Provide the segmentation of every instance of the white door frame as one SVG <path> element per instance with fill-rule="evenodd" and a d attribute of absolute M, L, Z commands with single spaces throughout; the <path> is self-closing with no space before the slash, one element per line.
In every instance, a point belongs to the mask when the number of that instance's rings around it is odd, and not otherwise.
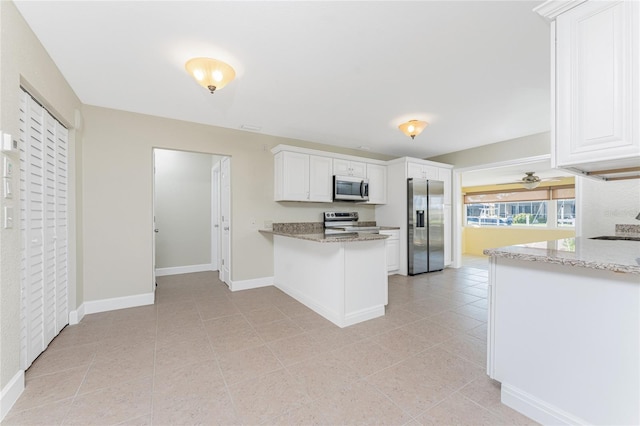
<path fill-rule="evenodd" d="M 157 280 L 156 275 L 156 234 L 158 231 L 156 227 L 156 215 L 155 217 L 156 209 L 156 164 L 156 150 L 159 148 L 152 148 L 152 277 L 151 282 L 152 292 L 154 295 L 154 302 L 155 300 L 155 293 Z"/>
<path fill-rule="evenodd" d="M 459 269 L 462 265 L 462 230 L 464 226 L 463 220 L 464 216 L 463 214 L 464 204 L 462 196 L 462 174 L 467 172 L 490 169 L 508 166 L 529 164 L 551 159 L 551 154 L 545 154 L 543 155 L 535 156 L 498 162 L 453 169 L 453 184 L 454 210 L 454 217 L 452 233 L 453 235 L 453 261 L 452 266 Z"/>
<path fill-rule="evenodd" d="M 220 159 L 212 166 L 211 177 L 211 260 L 212 270 L 219 270 L 220 260 Z"/>
<path fill-rule="evenodd" d="M 225 282 L 231 288 L 231 231 L 229 228 L 228 255 L 227 263 L 228 262 L 226 275 L 222 270 L 221 263 L 222 252 L 221 248 L 222 240 L 221 231 L 222 223 L 220 219 L 221 209 L 220 210 L 222 193 L 221 188 L 221 161 L 228 158 L 229 164 L 229 176 L 231 171 L 231 157 L 223 154 L 216 154 L 194 151 L 189 151 L 195 153 L 212 156 L 210 157 L 219 156 L 222 158 L 212 166 L 212 173 L 211 177 L 212 181 L 211 222 L 211 261 L 212 271 L 216 268 L 220 271 L 220 280 Z M 152 254 L 153 258 L 152 265 L 152 284 L 153 290 L 155 293 L 156 275 L 155 255 L 156 247 L 156 240 L 155 235 L 156 223 L 155 218 L 156 214 L 155 161 L 155 151 L 160 149 L 171 151 L 185 151 L 180 149 L 152 147 L 152 197 Z M 229 215 L 228 220 L 230 229 L 231 219 L 231 182 L 229 179 Z M 218 175 L 218 188 L 214 188 L 214 174 L 217 169 Z M 214 228 L 217 223 L 218 227 Z M 217 206 L 213 205 L 217 202 Z M 217 213 L 217 217 L 213 217 Z"/>
<path fill-rule="evenodd" d="M 221 188 L 220 195 L 221 199 L 220 206 L 221 219 L 220 222 L 222 229 L 220 241 L 221 243 L 221 263 L 219 276 L 220 280 L 226 283 L 230 289 L 232 288 L 231 273 L 232 273 L 231 262 L 232 215 L 231 198 L 231 156 L 225 156 L 221 161 L 221 180 L 220 178 Z M 229 185 L 229 192 L 224 191 L 224 162 L 228 162 L 227 176 Z M 223 207 L 225 204 L 229 210 L 225 212 Z M 223 257 L 226 252 L 226 258 Z M 228 196 L 228 198 L 223 198 Z"/>

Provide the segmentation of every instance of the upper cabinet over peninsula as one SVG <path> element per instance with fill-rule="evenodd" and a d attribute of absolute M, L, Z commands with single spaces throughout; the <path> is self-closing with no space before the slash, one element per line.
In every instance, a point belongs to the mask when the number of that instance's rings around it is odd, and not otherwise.
<path fill-rule="evenodd" d="M 590 175 L 599 175 L 603 177 L 628 176 L 610 170 L 615 169 L 640 168 L 640 3 L 635 1 L 548 1 L 536 8 L 536 12 L 551 20 L 552 106 L 552 156 L 555 166 Z"/>
<path fill-rule="evenodd" d="M 271 150 L 274 155 L 274 201 L 333 202 L 333 175 L 344 175 L 365 178 L 369 179 L 369 200 L 366 204 L 386 204 L 387 195 L 386 162 L 378 160 L 284 145 L 278 145 Z"/>

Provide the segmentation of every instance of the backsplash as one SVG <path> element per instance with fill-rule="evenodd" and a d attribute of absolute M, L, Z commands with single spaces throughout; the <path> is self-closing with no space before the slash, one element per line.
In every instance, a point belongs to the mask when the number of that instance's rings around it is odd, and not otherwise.
<path fill-rule="evenodd" d="M 324 233 L 324 226 L 323 222 L 300 222 L 298 223 L 273 223 L 273 232 L 282 232 L 296 234 L 301 234 Z"/>
<path fill-rule="evenodd" d="M 615 228 L 616 235 L 621 236 L 633 236 L 635 235 L 640 236 L 640 225 L 622 224 L 617 224 L 616 223 Z"/>

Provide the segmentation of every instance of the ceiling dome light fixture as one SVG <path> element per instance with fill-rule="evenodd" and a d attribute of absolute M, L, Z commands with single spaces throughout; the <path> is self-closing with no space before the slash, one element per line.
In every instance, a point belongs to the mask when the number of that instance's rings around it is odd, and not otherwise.
<path fill-rule="evenodd" d="M 192 58 L 185 65 L 185 69 L 189 72 L 200 85 L 208 89 L 212 94 L 217 90 L 221 89 L 235 78 L 235 72 L 233 68 L 226 63 L 216 59 L 206 58 Z"/>
<path fill-rule="evenodd" d="M 430 124 L 425 121 L 415 120 L 410 120 L 407 122 L 403 123 L 398 126 L 399 128 L 405 135 L 409 136 L 413 139 L 418 135 Z"/>

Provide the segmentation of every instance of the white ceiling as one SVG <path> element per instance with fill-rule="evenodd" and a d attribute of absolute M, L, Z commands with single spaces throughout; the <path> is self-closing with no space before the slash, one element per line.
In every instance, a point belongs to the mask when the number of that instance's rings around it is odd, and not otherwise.
<path fill-rule="evenodd" d="M 550 160 L 546 160 L 539 160 L 522 164 L 513 165 L 463 172 L 461 180 L 461 186 L 466 187 L 520 182 L 527 172 L 535 171 L 535 176 L 539 177 L 543 180 L 552 178 L 574 176 L 561 170 L 551 169 Z"/>
<path fill-rule="evenodd" d="M 16 1 L 16 5 L 83 103 L 237 129 L 244 125 L 259 126 L 262 133 L 352 148 L 367 146 L 371 151 L 396 156 L 428 157 L 549 130 L 549 25 L 531 9 L 541 1 L 475 1 L 355 1 L 351 2 L 207 1 Z M 236 69 L 237 79 L 212 96 L 184 71 L 184 62 L 199 55 L 223 59 Z M 424 119 L 431 125 L 413 141 L 398 130 L 397 125 L 409 119 Z"/>

